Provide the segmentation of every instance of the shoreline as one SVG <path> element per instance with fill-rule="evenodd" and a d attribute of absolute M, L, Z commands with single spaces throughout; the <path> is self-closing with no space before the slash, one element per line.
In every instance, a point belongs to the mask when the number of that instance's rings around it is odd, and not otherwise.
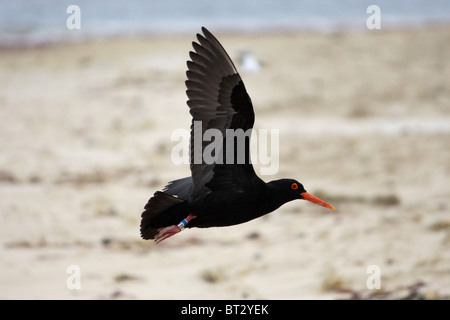
<path fill-rule="evenodd" d="M 370 30 L 363 26 L 359 27 L 351 26 L 347 27 L 343 26 L 336 28 L 329 29 L 325 28 L 291 28 L 285 27 L 249 30 L 243 30 L 224 28 L 219 28 L 213 31 L 220 36 L 233 37 L 258 37 L 273 36 L 326 35 L 353 34 L 362 34 L 386 32 L 411 32 L 425 30 L 429 30 L 446 29 L 450 28 L 450 23 L 441 21 L 437 22 L 430 21 L 411 25 L 406 23 L 385 27 L 378 30 Z M 141 41 L 162 39 L 160 38 L 179 39 L 192 38 L 193 34 L 200 32 L 201 26 L 197 30 L 190 32 L 186 31 L 182 32 L 167 33 L 161 32 L 138 32 L 130 34 L 121 34 L 89 35 L 82 37 L 63 40 L 61 36 L 56 39 L 38 40 L 28 39 L 9 41 L 9 43 L 2 43 L 0 40 L 0 50 L 4 51 L 13 50 L 20 50 L 59 47 L 88 44 L 94 42 L 108 42 L 134 40 Z M 67 32 L 79 32 L 70 30 Z"/>

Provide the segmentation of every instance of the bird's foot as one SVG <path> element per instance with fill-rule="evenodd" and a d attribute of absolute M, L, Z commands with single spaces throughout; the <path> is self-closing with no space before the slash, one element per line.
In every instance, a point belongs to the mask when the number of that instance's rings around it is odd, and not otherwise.
<path fill-rule="evenodd" d="M 184 230 L 189 221 L 197 217 L 189 214 L 186 218 L 181 221 L 178 225 L 174 225 L 158 229 L 158 233 L 156 235 L 154 239 L 157 244 L 170 237 Z"/>
<path fill-rule="evenodd" d="M 173 225 L 168 227 L 158 229 L 158 233 L 156 235 L 154 239 L 157 244 L 181 231 L 179 227 L 177 225 Z"/>

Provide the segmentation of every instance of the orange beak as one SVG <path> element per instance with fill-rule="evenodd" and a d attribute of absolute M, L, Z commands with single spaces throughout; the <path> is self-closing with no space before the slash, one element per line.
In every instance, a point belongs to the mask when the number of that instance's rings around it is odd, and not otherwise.
<path fill-rule="evenodd" d="M 333 206 L 318 198 L 307 192 L 302 193 L 300 194 L 302 195 L 304 200 L 307 200 L 314 203 L 327 208 L 331 209 L 335 209 Z"/>

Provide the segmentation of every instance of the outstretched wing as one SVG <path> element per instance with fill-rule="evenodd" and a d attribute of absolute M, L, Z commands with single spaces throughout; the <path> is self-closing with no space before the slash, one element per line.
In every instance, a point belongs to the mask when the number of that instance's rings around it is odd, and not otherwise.
<path fill-rule="evenodd" d="M 254 121 L 254 113 L 251 100 L 246 91 L 244 84 L 233 63 L 223 47 L 218 41 L 204 26 L 202 30 L 204 35 L 197 34 L 198 43 L 193 42 L 194 52 L 190 52 L 191 61 L 186 62 L 188 67 L 186 84 L 188 100 L 188 104 L 192 118 L 190 148 L 190 167 L 192 176 L 193 188 L 191 195 L 191 199 L 199 198 L 216 189 L 227 189 L 240 190 L 255 183 L 259 179 L 256 175 L 250 160 L 250 136 Z M 223 140 L 219 141 L 203 141 L 203 136 L 206 131 L 214 128 L 216 133 L 220 133 Z M 216 161 L 211 162 L 205 159 L 205 149 L 213 142 L 218 146 L 215 150 Z M 233 134 L 241 136 L 231 139 L 225 139 L 226 135 Z M 239 140 L 245 144 L 238 144 Z"/>

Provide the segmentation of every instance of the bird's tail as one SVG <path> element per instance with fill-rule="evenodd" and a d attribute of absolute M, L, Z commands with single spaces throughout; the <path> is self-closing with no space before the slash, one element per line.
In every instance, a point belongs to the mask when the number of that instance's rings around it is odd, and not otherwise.
<path fill-rule="evenodd" d="M 172 222 L 173 218 L 167 211 L 174 206 L 186 202 L 179 198 L 160 191 L 157 191 L 149 200 L 145 207 L 145 211 L 141 214 L 141 220 L 140 229 L 141 237 L 146 240 L 149 239 L 154 239 L 158 233 L 160 228 L 176 223 L 177 222 Z"/>

